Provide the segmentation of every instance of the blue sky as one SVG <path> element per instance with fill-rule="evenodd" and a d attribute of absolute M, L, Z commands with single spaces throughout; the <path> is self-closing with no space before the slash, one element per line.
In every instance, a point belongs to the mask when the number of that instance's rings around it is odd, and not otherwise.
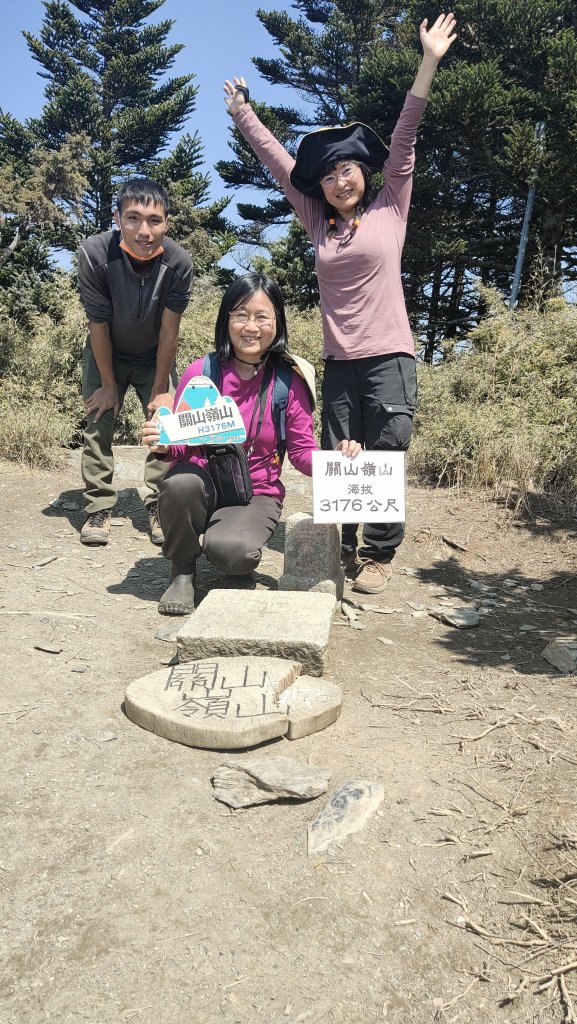
<path fill-rule="evenodd" d="M 184 44 L 185 49 L 176 57 L 171 76 L 195 72 L 198 88 L 197 107 L 184 130 L 198 132 L 205 148 L 206 166 L 212 177 L 211 200 L 229 194 L 213 166 L 215 162 L 231 155 L 227 143 L 230 120 L 224 106 L 222 85 L 225 78 L 244 74 L 254 95 L 271 102 L 303 106 L 302 101 L 287 89 L 271 86 L 258 75 L 250 60 L 251 56 L 276 57 L 278 53 L 271 38 L 256 17 L 255 10 L 285 10 L 296 18 L 296 13 L 288 0 L 261 0 L 255 4 L 241 0 L 210 0 L 205 4 L 197 0 L 166 0 L 150 20 L 154 23 L 167 19 L 175 20 L 167 42 Z M 43 105 L 44 80 L 36 72 L 41 68 L 32 58 L 22 34 L 23 29 L 38 35 L 45 10 L 41 0 L 21 0 L 20 4 L 7 2 L 2 13 L 3 57 L 0 63 L 0 107 L 20 120 L 39 115 Z"/>

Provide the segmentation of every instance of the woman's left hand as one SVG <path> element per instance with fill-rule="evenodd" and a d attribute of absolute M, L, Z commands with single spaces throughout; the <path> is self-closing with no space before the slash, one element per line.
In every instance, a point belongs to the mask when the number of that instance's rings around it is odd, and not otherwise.
<path fill-rule="evenodd" d="M 244 77 L 234 77 L 232 81 L 226 80 L 224 84 L 225 100 L 230 116 L 234 115 L 239 109 L 246 104 L 247 100 L 244 90 L 248 89 L 246 81 Z"/>
<path fill-rule="evenodd" d="M 148 420 L 143 423 L 141 430 L 143 444 L 146 445 L 153 454 L 163 455 L 167 453 L 169 449 L 167 445 L 159 444 L 158 442 L 160 434 L 157 418 L 155 416 L 152 420 Z"/>
<path fill-rule="evenodd" d="M 342 452 L 346 457 L 355 458 L 362 449 L 361 444 L 351 439 L 345 439 L 338 443 L 336 450 Z"/>
<path fill-rule="evenodd" d="M 443 57 L 456 37 L 454 30 L 456 23 L 454 15 L 450 13 L 446 15 L 441 13 L 431 28 L 427 31 L 428 20 L 424 19 L 419 28 L 421 42 L 424 55 L 432 57 L 437 63 Z"/>

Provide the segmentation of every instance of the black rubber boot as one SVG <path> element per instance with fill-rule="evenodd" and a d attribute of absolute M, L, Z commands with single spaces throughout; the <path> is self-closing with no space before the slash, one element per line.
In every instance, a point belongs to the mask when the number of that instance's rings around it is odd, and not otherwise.
<path fill-rule="evenodd" d="M 189 615 L 195 610 L 194 599 L 194 590 L 196 570 L 196 563 L 176 563 L 172 562 L 172 583 L 160 599 L 158 610 L 160 614 L 169 615 Z"/>

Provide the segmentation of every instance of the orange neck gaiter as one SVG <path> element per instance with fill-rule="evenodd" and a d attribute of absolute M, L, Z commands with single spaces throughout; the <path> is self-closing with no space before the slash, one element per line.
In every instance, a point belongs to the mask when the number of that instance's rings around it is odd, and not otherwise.
<path fill-rule="evenodd" d="M 146 256 L 141 256 L 137 254 L 125 243 L 124 239 L 122 239 L 119 244 L 120 248 L 128 254 L 132 258 L 141 262 L 147 262 L 164 252 L 164 247 L 161 245 L 153 252 Z"/>

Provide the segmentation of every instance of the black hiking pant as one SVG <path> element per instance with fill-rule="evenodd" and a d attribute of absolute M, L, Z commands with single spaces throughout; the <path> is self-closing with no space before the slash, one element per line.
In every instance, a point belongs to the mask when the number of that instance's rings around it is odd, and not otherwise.
<path fill-rule="evenodd" d="M 349 360 L 326 359 L 322 389 L 322 449 L 333 451 L 340 440 L 353 439 L 361 443 L 366 450 L 407 451 L 411 439 L 417 398 L 416 367 L 415 360 L 410 354 L 397 354 Z M 391 561 L 404 536 L 404 523 L 364 524 L 361 547 L 357 551 L 361 558 L 384 562 Z M 342 524 L 342 555 L 349 555 L 357 550 L 357 524 Z"/>

